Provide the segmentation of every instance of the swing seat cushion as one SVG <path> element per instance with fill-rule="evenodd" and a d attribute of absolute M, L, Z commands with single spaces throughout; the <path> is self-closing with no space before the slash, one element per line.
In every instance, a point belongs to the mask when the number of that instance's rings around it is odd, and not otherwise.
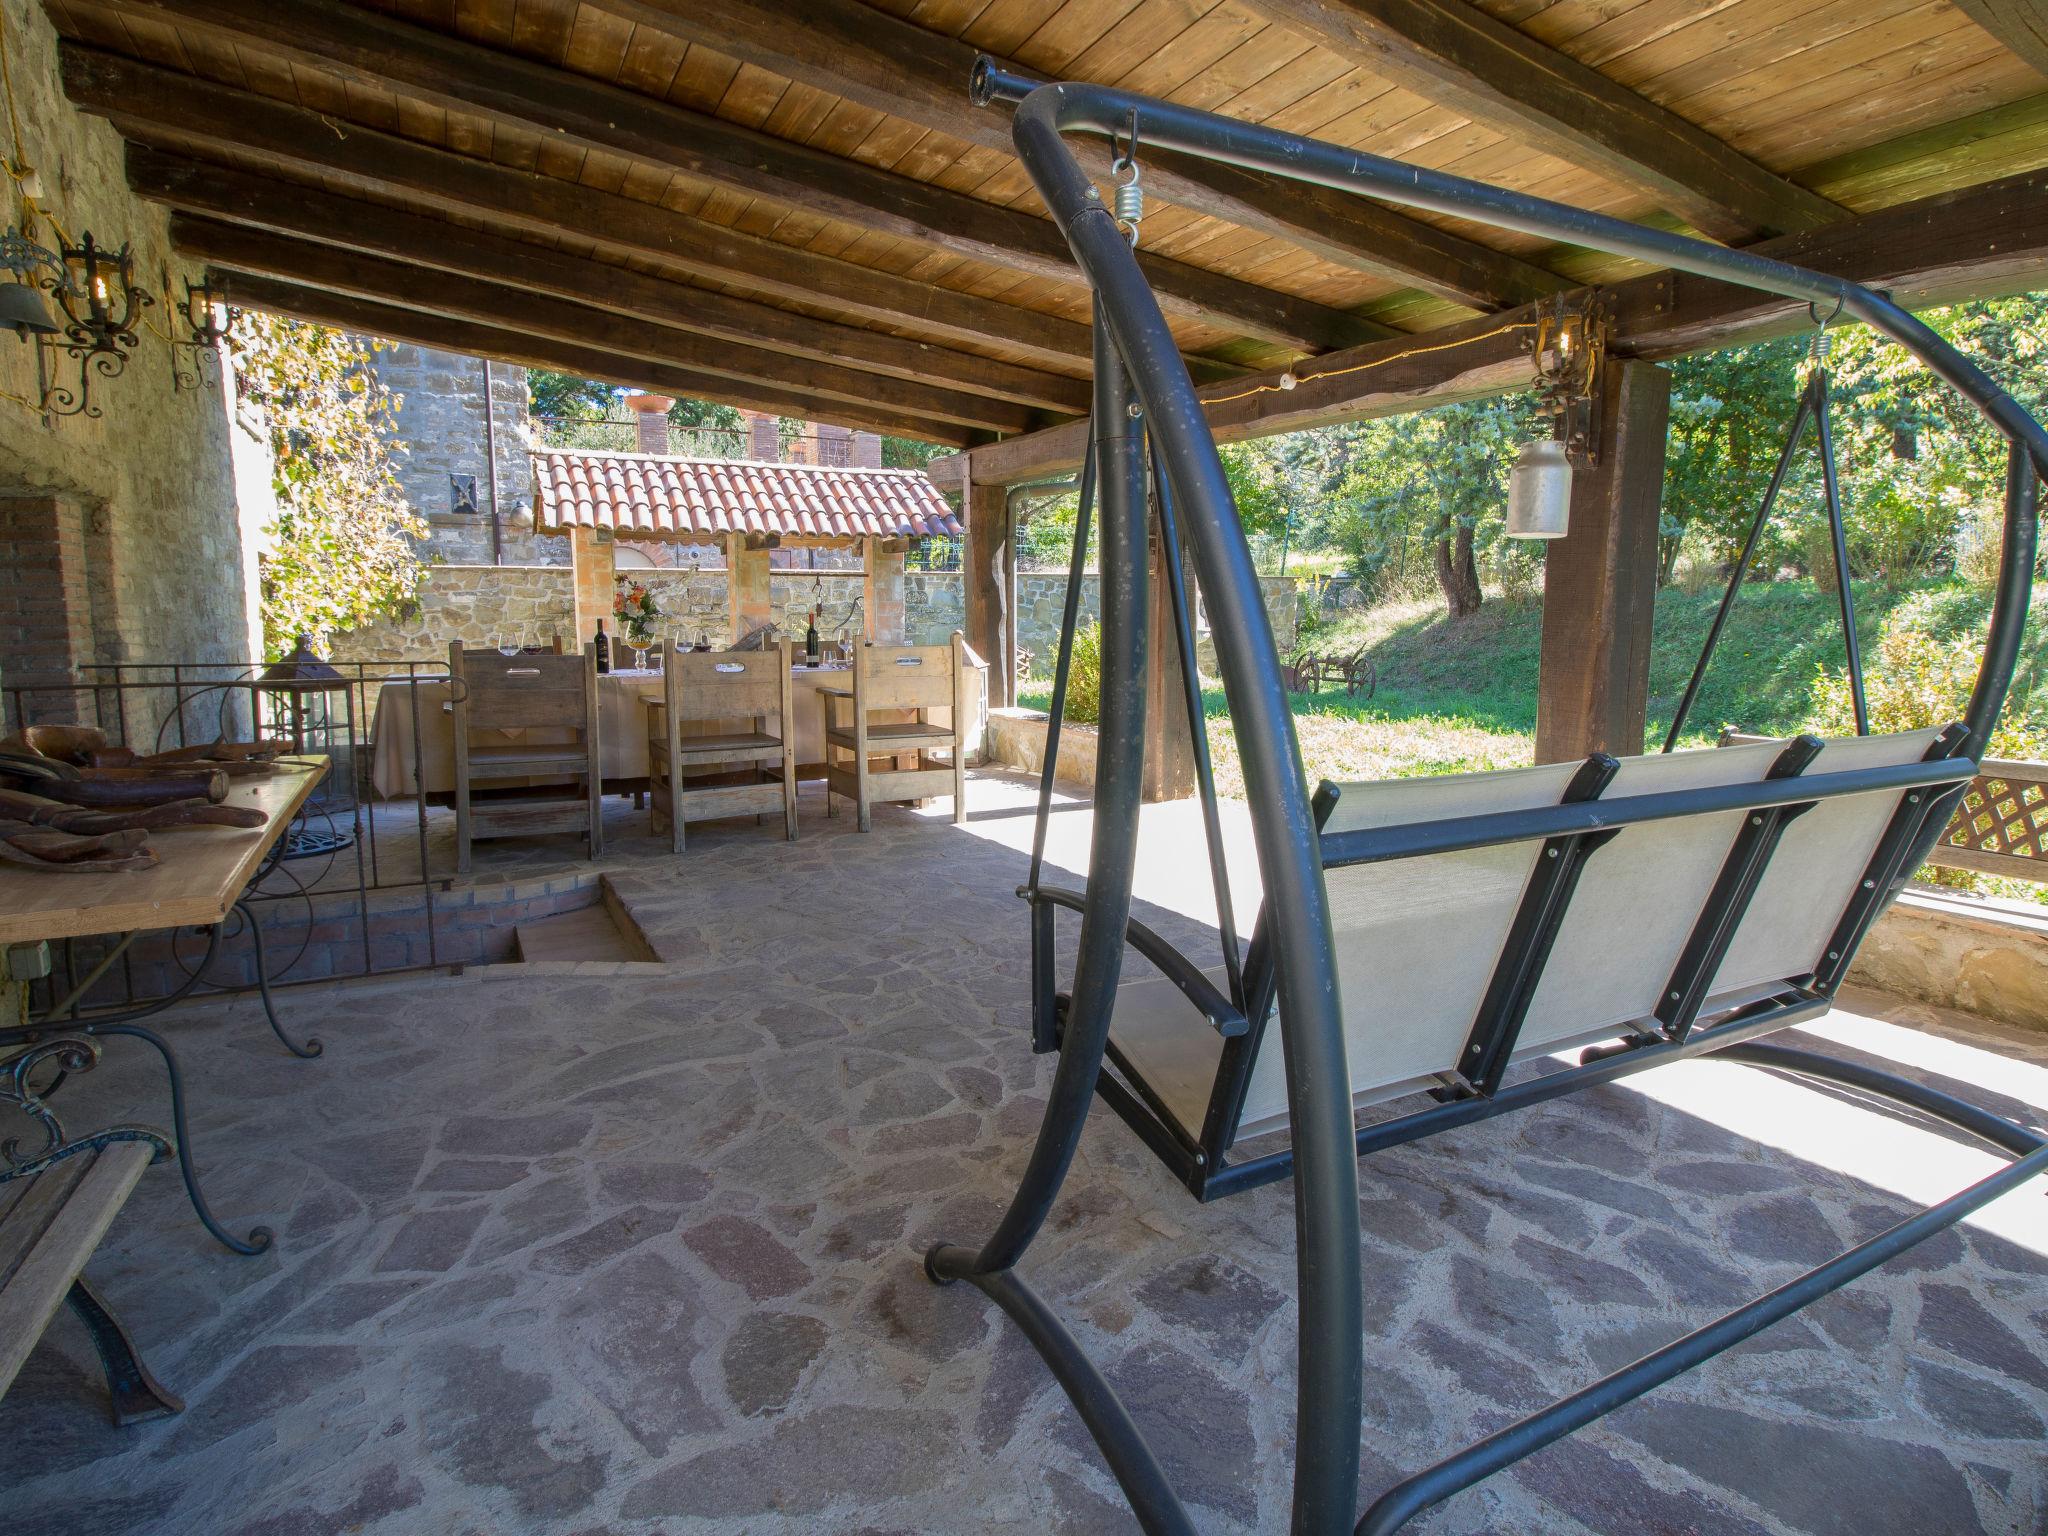
<path fill-rule="evenodd" d="M 1326 871 L 1354 1101 L 1360 1107 L 1430 1087 L 1457 1071 L 1543 844 L 1528 842 L 1330 869 Z M 1684 815 L 1627 826 L 1589 857 L 1510 1055 L 1517 1061 L 1613 1038 L 1650 1020 L 1729 853 L 1745 812 Z M 1810 976 L 1900 801 L 1894 792 L 1829 798 L 1790 822 L 1708 991 L 1707 1016 Z M 1119 992 L 1110 1038 L 1117 1052 L 1192 1138 L 1200 1135 L 1224 1046 L 1165 977 L 1128 982 Z M 1508 771 L 1341 785 L 1324 833 L 1386 828 L 1555 805 L 1581 765 L 1568 763 Z M 1763 780 L 1787 744 L 1765 742 L 1623 759 L 1602 800 Z M 1238 1135 L 1253 1135 L 1285 1126 L 1287 1107 L 1279 1032 L 1266 1029 L 1250 1074 Z M 1827 741 L 1807 775 L 1899 764 L 1923 759 L 1936 732 Z"/>

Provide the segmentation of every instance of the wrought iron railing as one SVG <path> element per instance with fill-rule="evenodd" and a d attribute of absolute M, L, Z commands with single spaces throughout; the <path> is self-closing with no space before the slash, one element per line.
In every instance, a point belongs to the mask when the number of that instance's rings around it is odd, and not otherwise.
<path fill-rule="evenodd" d="M 450 889 L 452 872 L 433 867 L 426 797 L 380 800 L 371 781 L 377 702 L 387 684 L 403 685 L 393 704 L 412 713 L 409 785 L 424 784 L 421 686 L 448 680 L 446 660 L 387 660 L 332 663 L 335 681 L 265 681 L 262 661 L 93 663 L 68 677 L 7 682 L 0 692 L 8 732 L 26 723 L 78 722 L 103 729 L 110 743 L 145 753 L 255 737 L 290 742 L 295 752 L 328 756 L 332 767 L 247 890 L 247 913 L 270 935 L 268 980 L 278 984 L 434 968 L 444 963 L 435 896 Z M 151 946 L 117 948 L 113 938 L 69 941 L 57 946 L 43 1004 L 78 993 L 80 1003 L 129 1005 L 180 991 L 195 963 L 209 972 L 193 990 L 240 993 L 258 986 L 254 973 L 221 969 L 205 939 L 191 933 L 173 933 Z M 374 930 L 391 924 L 392 910 L 404 910 L 407 943 L 395 946 Z M 417 901 L 395 900 L 384 893 L 418 891 Z"/>

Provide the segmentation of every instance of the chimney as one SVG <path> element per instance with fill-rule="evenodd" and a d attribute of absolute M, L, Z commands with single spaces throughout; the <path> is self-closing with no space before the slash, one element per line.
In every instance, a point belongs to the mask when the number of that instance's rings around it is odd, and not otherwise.
<path fill-rule="evenodd" d="M 775 462 L 781 458 L 779 423 L 775 416 L 744 409 L 741 414 L 748 431 L 747 457 L 758 461 Z"/>
<path fill-rule="evenodd" d="M 866 431 L 856 431 L 852 434 L 851 463 L 856 468 L 878 469 L 883 467 L 881 435 Z"/>
<path fill-rule="evenodd" d="M 626 398 L 625 404 L 637 414 L 637 451 L 649 454 L 667 454 L 669 449 L 667 412 L 675 402 L 672 398 L 648 393 L 635 393 Z"/>

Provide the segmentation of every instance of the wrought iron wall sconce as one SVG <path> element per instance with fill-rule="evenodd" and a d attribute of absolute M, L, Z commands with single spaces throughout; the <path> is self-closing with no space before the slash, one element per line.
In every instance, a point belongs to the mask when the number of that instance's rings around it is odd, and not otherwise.
<path fill-rule="evenodd" d="M 111 253 L 101 248 L 88 230 L 79 246 L 62 246 L 63 278 L 48 285 L 62 312 L 61 339 L 38 338 L 38 358 L 42 387 L 41 407 L 46 416 L 101 416 L 101 410 L 90 401 L 93 377 L 117 378 L 139 341 L 133 328 L 140 311 L 154 303 L 148 294 L 134 285 L 132 250 L 127 244 Z M 76 390 L 50 382 L 47 355 L 61 350 L 78 365 Z"/>
<path fill-rule="evenodd" d="M 216 313 L 225 314 L 226 293 L 217 290 L 210 274 L 197 286 L 186 278 L 182 317 L 189 334 L 181 338 L 174 333 L 169 342 L 174 392 L 204 387 L 217 388 L 220 382 L 220 348 L 229 336 L 229 324 L 216 322 Z M 166 268 L 161 278 L 167 307 L 171 298 L 171 282 Z M 189 366 L 180 366 L 181 355 L 189 357 Z"/>

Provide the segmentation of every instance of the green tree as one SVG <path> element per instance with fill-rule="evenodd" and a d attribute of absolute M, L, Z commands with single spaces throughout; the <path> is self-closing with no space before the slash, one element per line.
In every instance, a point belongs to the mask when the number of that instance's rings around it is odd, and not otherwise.
<path fill-rule="evenodd" d="M 1659 582 L 1668 581 L 1682 546 L 1689 542 L 1695 556 L 1726 566 L 1737 557 L 1767 486 L 1798 401 L 1806 342 L 1797 338 L 1686 357 L 1674 363 L 1660 537 Z M 1812 462 L 1808 435 L 1808 456 L 1796 461 L 1798 476 L 1781 496 L 1780 509 L 1787 512 L 1800 503 Z M 1769 541 L 1764 557 L 1773 564 L 1783 546 Z"/>
<path fill-rule="evenodd" d="M 882 461 L 885 467 L 923 469 L 934 459 L 955 451 L 946 445 L 916 439 L 884 435 L 882 442 Z"/>
<path fill-rule="evenodd" d="M 1499 537 L 1508 474 L 1520 443 L 1538 432 L 1534 402 L 1525 395 L 1448 405 L 1410 416 L 1363 423 L 1352 428 L 1342 456 L 1344 478 L 1335 493 L 1339 540 L 1361 580 L 1370 580 L 1415 540 L 1425 548 L 1450 617 L 1460 619 L 1478 611 L 1483 601 L 1477 562 L 1478 551 Z"/>
<path fill-rule="evenodd" d="M 407 505 L 394 473 L 394 419 L 401 400 L 381 384 L 369 363 L 384 343 L 288 318 L 244 310 L 233 324 L 232 360 L 239 412 L 267 439 L 278 513 L 259 572 L 266 652 L 284 655 L 302 632 L 322 646 L 333 633 L 357 628 L 413 602 L 424 573 L 416 542 L 428 537 L 427 525 Z"/>
<path fill-rule="evenodd" d="M 552 419 L 603 419 L 610 415 L 624 392 L 614 385 L 548 369 L 529 369 L 526 375 L 532 415 Z"/>

